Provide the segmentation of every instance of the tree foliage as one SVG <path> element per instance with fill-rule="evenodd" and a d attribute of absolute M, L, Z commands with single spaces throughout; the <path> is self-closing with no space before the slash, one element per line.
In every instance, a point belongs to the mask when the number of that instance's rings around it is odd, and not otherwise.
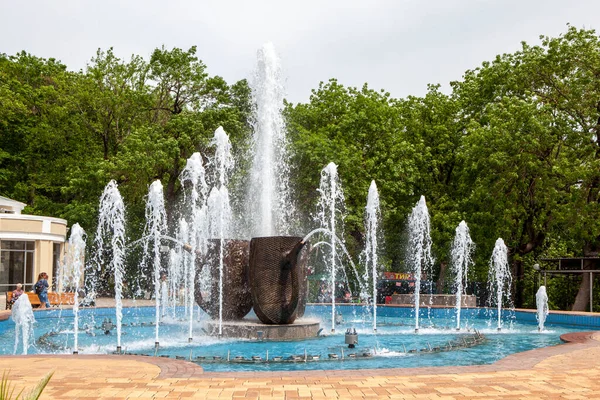
<path fill-rule="evenodd" d="M 421 195 L 426 197 L 431 216 L 437 276 L 443 281 L 455 227 L 465 219 L 477 244 L 476 263 L 471 280 L 485 280 L 487 263 L 496 239 L 502 237 L 509 248 L 515 282 L 516 305 L 532 305 L 533 278 L 531 267 L 542 256 L 573 255 L 597 256 L 600 243 L 600 39 L 594 31 L 570 27 L 560 37 L 541 37 L 538 45 L 523 44 L 518 52 L 500 55 L 467 72 L 445 94 L 438 85 L 430 85 L 425 95 L 394 99 L 384 90 L 348 87 L 333 79 L 318 85 L 306 103 L 285 105 L 285 116 L 291 143 L 293 182 L 300 209 L 307 216 L 314 212 L 320 170 L 330 162 L 336 162 L 345 191 L 347 212 L 346 240 L 355 252 L 363 246 L 363 217 L 368 187 L 373 179 L 379 188 L 385 237 L 385 268 L 403 269 L 406 218 Z M 0 54 L 0 194 L 28 203 L 28 212 L 63 217 L 93 232 L 98 197 L 108 180 L 117 179 L 128 206 L 128 216 L 139 231 L 147 187 L 155 179 L 162 180 L 170 207 L 181 191 L 178 178 L 187 158 L 196 150 L 210 155 L 209 141 L 215 129 L 222 124 L 241 154 L 249 139 L 252 106 L 248 84 L 243 80 L 229 85 L 222 77 L 209 75 L 205 64 L 197 57 L 197 47 L 168 49 L 157 48 L 147 61 L 138 55 L 122 61 L 111 49 L 98 51 L 84 71 L 72 72 L 57 60 L 39 58 L 24 52 L 13 55 Z M 571 303 L 580 308 L 588 295 L 585 282 Z M 551 294 L 552 304 L 564 304 Z"/>

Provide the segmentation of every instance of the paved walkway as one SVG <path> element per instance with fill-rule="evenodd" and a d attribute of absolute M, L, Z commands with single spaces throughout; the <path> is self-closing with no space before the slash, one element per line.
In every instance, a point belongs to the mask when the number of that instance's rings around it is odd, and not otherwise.
<path fill-rule="evenodd" d="M 494 364 L 481 366 L 343 371 L 282 372 L 278 373 L 209 373 L 193 363 L 170 359 L 134 356 L 70 356 L 0 356 L 0 369 L 10 369 L 10 379 L 19 387 L 31 388 L 50 370 L 54 374 L 41 399 L 83 399 L 164 398 L 168 399 L 189 398 L 224 399 L 230 398 L 307 399 L 348 399 L 371 398 L 398 399 L 600 399 L 600 333 L 574 333 L 563 337 L 571 343 L 512 355 Z"/>

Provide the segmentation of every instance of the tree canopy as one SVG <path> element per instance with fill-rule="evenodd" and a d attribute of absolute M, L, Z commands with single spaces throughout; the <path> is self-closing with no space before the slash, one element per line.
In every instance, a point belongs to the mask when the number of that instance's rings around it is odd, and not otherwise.
<path fill-rule="evenodd" d="M 375 179 L 380 193 L 385 247 L 384 268 L 400 272 L 404 267 L 406 218 L 422 194 L 426 197 L 431 216 L 437 279 L 444 281 L 454 229 L 464 219 L 478 248 L 471 279 L 485 281 L 488 260 L 497 237 L 502 237 L 508 246 L 515 280 L 515 304 L 532 306 L 533 274 L 531 267 L 540 257 L 558 255 L 597 256 L 600 244 L 600 40 L 596 31 L 569 27 L 558 37 L 541 37 L 538 45 L 523 44 L 518 52 L 500 55 L 465 73 L 446 94 L 438 85 L 429 85 L 425 95 L 396 99 L 384 90 L 347 87 L 335 79 L 320 83 L 306 103 L 284 105 L 292 157 L 292 185 L 304 216 L 314 212 L 320 170 L 331 161 L 336 163 L 344 187 L 347 211 L 345 238 L 351 249 L 358 250 L 364 245 L 363 214 L 370 182 Z M 0 194 L 27 203 L 27 212 L 66 218 L 70 224 L 78 222 L 90 233 L 95 225 L 98 198 L 109 179 L 116 179 L 127 203 L 134 236 L 139 234 L 147 186 L 155 179 L 161 179 L 170 206 L 182 191 L 178 179 L 188 157 L 197 150 L 210 155 L 209 141 L 216 127 L 223 126 L 240 154 L 250 140 L 252 103 L 247 81 L 228 83 L 220 76 L 210 76 L 196 49 L 157 48 L 148 59 L 133 55 L 128 61 L 117 58 L 112 49 L 98 50 L 83 71 L 72 72 L 58 60 L 41 58 L 22 52 L 14 55 L 0 54 Z M 560 305 L 585 304 L 585 283 L 577 296 Z M 551 302 L 560 303 L 550 290 Z"/>

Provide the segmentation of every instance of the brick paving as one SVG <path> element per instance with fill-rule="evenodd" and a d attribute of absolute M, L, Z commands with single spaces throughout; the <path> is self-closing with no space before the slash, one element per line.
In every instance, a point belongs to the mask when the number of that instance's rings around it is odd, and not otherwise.
<path fill-rule="evenodd" d="M 360 399 L 364 398 L 401 399 L 600 399 L 600 333 L 587 333 L 564 334 L 565 344 L 512 355 L 490 365 L 462 367 L 444 367 L 342 371 L 325 371 L 262 373 L 226 373 L 204 372 L 201 367 L 185 361 L 153 357 L 96 355 L 24 356 L 0 356 L 0 369 L 10 369 L 10 379 L 19 388 L 31 388 L 47 371 L 55 372 L 41 399 L 109 399 L 142 398 L 185 399 L 189 398 L 220 399 L 250 398 L 255 399 Z"/>

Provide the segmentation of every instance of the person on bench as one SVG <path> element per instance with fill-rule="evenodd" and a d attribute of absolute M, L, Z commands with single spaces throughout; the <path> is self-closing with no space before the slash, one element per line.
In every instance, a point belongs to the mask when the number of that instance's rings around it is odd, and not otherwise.
<path fill-rule="evenodd" d="M 48 277 L 47 273 L 43 272 L 38 275 L 38 280 L 34 286 L 35 293 L 37 294 L 40 301 L 40 305 L 39 308 L 42 309 L 49 308 L 50 304 L 48 300 L 48 291 L 49 285 L 47 281 Z"/>
<path fill-rule="evenodd" d="M 12 293 L 11 297 L 9 301 L 10 307 L 8 308 L 12 308 L 12 306 L 17 300 L 24 292 L 22 288 L 22 284 L 17 282 L 16 289 L 12 291 Z"/>

